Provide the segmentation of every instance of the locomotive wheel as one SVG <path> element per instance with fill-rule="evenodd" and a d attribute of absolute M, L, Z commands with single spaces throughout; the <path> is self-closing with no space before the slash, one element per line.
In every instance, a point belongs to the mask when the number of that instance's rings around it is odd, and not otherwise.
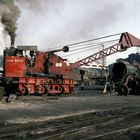
<path fill-rule="evenodd" d="M 118 91 L 119 95 L 123 95 L 127 96 L 129 93 L 128 87 L 124 85 L 119 85 L 117 89 L 117 93 Z"/>
<path fill-rule="evenodd" d="M 130 80 L 128 83 L 128 87 L 130 87 L 130 89 L 131 89 L 129 94 L 136 94 L 140 92 L 140 79 L 138 78 L 133 79 L 135 80 Z"/>
<path fill-rule="evenodd" d="M 134 78 L 134 82 L 135 86 L 134 86 L 132 94 L 136 94 L 140 92 L 140 79 L 136 78 L 135 80 Z"/>

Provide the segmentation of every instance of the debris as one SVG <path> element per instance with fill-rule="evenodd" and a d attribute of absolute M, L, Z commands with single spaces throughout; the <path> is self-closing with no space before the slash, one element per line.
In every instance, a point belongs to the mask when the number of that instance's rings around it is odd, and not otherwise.
<path fill-rule="evenodd" d="M 14 94 L 10 94 L 8 98 L 8 102 L 14 102 L 16 100 L 17 96 Z"/>

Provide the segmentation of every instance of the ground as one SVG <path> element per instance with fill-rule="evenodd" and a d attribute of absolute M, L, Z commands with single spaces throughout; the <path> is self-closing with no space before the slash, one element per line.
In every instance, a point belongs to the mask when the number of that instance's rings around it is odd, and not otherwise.
<path fill-rule="evenodd" d="M 51 119 L 56 118 L 67 116 L 72 114 L 76 114 L 86 112 L 97 111 L 106 110 L 125 107 L 132 109 L 137 108 L 136 111 L 139 111 L 140 101 L 140 96 L 136 95 L 120 96 L 115 93 L 115 94 L 111 93 L 107 94 L 102 94 L 102 90 L 92 89 L 88 89 L 84 90 L 77 90 L 75 94 L 69 95 L 55 96 L 51 96 L 47 98 L 40 97 L 31 97 L 28 96 L 24 97 L 19 97 L 19 99 L 14 102 L 8 103 L 0 103 L 0 122 L 1 124 L 14 123 L 25 123 L 35 121 L 42 121 Z M 34 98 L 34 100 L 30 99 Z"/>

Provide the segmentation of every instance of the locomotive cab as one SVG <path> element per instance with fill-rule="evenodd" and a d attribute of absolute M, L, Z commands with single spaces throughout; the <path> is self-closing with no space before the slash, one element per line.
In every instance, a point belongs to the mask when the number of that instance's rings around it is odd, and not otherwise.
<path fill-rule="evenodd" d="M 4 61 L 3 67 L 4 65 L 4 77 L 24 77 L 26 73 L 27 67 L 29 64 L 27 63 L 30 63 L 29 58 L 27 55 L 27 51 L 36 51 L 37 49 L 37 47 L 36 46 L 32 47 L 34 46 L 17 46 L 17 48 L 11 47 L 9 49 L 5 49 L 4 52 L 4 59 L 3 63 Z"/>

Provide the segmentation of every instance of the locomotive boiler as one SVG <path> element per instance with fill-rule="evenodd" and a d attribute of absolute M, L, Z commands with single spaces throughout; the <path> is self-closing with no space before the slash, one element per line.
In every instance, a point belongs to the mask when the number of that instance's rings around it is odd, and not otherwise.
<path fill-rule="evenodd" d="M 13 47 L 8 48 L 4 50 L 4 54 L 3 69 L 4 69 L 3 74 L 1 78 L 1 86 L 4 87 L 4 88 L 6 95 L 13 94 L 23 94 L 21 95 L 30 94 L 64 94 L 71 93 L 73 92 L 74 84 L 73 79 L 72 79 L 67 76 L 70 71 L 70 67 L 66 60 L 63 59 L 59 56 L 53 53 L 60 51 L 62 51 L 66 52 L 70 49 L 66 46 L 61 49 L 49 51 L 47 52 L 41 52 L 37 50 L 37 46 L 17 46 L 17 48 Z"/>
<path fill-rule="evenodd" d="M 139 64 L 135 62 L 121 61 L 116 63 L 115 63 L 112 68 L 111 73 L 111 75 L 110 82 L 114 90 L 119 93 L 119 95 L 137 94 L 139 94 L 140 92 L 140 64 Z"/>

